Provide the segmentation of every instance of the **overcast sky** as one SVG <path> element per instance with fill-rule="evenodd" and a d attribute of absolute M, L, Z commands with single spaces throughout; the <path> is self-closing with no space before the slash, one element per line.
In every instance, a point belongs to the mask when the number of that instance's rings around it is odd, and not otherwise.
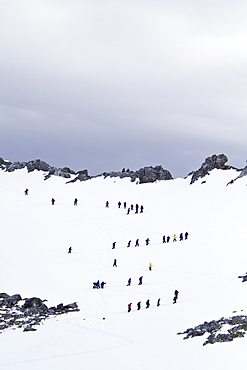
<path fill-rule="evenodd" d="M 124 167 L 135 170 L 141 167 L 160 164 L 171 172 L 174 177 L 185 177 L 190 171 L 198 169 L 207 156 L 224 153 L 229 157 L 228 164 L 244 168 L 247 157 L 247 0 L 49 0 L 0 0 L 0 83 L 1 87 L 0 114 L 0 156 L 11 161 L 27 161 L 39 158 L 56 167 L 68 166 L 75 170 L 88 169 L 91 175 L 111 170 L 118 170 Z"/>

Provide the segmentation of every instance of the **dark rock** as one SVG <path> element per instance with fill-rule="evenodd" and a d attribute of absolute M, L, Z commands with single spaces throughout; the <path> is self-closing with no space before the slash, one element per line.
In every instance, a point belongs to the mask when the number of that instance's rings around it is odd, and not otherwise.
<path fill-rule="evenodd" d="M 23 332 L 26 332 L 35 331 L 38 329 L 31 327 L 33 326 L 28 326 L 24 328 Z"/>
<path fill-rule="evenodd" d="M 31 308 L 38 308 L 43 306 L 43 302 L 40 298 L 35 297 L 31 298 L 25 299 L 25 302 L 23 306 L 24 309 Z"/>
<path fill-rule="evenodd" d="M 158 180 L 169 180 L 173 178 L 171 174 L 168 170 L 164 170 L 162 166 L 158 166 L 154 167 L 150 166 L 151 167 L 146 167 L 142 168 L 131 176 L 131 180 L 132 182 L 136 180 L 136 178 L 140 178 L 139 179 L 140 184 L 145 183 L 150 183 L 154 182 Z"/>
<path fill-rule="evenodd" d="M 204 163 L 201 165 L 200 169 L 194 172 L 191 179 L 191 184 L 192 184 L 197 180 L 209 174 L 209 172 L 213 170 L 214 169 L 230 169 L 231 167 L 232 166 L 227 166 L 226 163 L 228 160 L 227 156 L 223 155 L 225 154 L 221 154 L 219 155 L 214 155 L 211 157 L 206 158 Z"/>
<path fill-rule="evenodd" d="M 76 172 L 76 173 L 78 176 L 72 180 L 66 183 L 72 183 L 78 180 L 81 181 L 85 181 L 91 179 L 92 177 L 88 175 L 88 170 L 87 169 L 80 171 Z"/>
<path fill-rule="evenodd" d="M 26 162 L 13 162 L 13 163 L 7 166 L 6 167 L 6 171 L 8 172 L 12 172 L 16 170 L 25 168 L 26 164 Z"/>
<path fill-rule="evenodd" d="M 0 298 L 1 298 L 5 299 L 11 297 L 6 293 L 0 293 Z"/>

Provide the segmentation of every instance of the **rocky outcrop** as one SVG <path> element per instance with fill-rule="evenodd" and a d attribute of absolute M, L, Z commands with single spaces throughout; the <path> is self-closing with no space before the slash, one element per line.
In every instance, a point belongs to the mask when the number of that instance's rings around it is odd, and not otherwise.
<path fill-rule="evenodd" d="M 228 160 L 227 156 L 223 154 L 217 155 L 214 154 L 213 156 L 206 158 L 204 163 L 201 165 L 200 169 L 194 172 L 190 173 L 191 175 L 192 173 L 191 184 L 192 184 L 200 178 L 202 178 L 207 175 L 214 169 L 228 169 L 232 168 L 231 166 L 227 166 L 226 163 Z"/>
<path fill-rule="evenodd" d="M 170 172 L 162 167 L 160 164 L 159 166 L 153 167 L 151 166 L 142 168 L 136 171 L 129 171 L 129 170 L 122 172 L 108 172 L 110 173 L 105 172 L 98 176 L 111 177 L 115 177 L 124 178 L 129 177 L 132 183 L 136 181 L 141 184 L 144 183 L 150 183 L 154 182 L 158 180 L 168 180 L 173 179 L 173 178 Z"/>
<path fill-rule="evenodd" d="M 75 175 L 75 171 L 74 171 L 67 167 L 62 168 L 58 168 L 50 166 L 50 165 L 45 162 L 38 159 L 27 162 L 7 162 L 0 158 L 0 167 L 1 169 L 6 171 L 7 172 L 13 172 L 13 171 L 21 169 L 26 168 L 28 172 L 32 172 L 35 170 L 41 171 L 45 172 L 44 178 L 45 180 L 49 178 L 53 175 L 55 176 L 59 176 L 65 178 L 69 178 L 72 176 L 70 175 Z"/>
<path fill-rule="evenodd" d="M 195 337 L 202 336 L 206 333 L 210 333 L 203 345 L 204 346 L 207 344 L 213 344 L 219 342 L 227 342 L 232 341 L 236 338 L 241 338 L 246 334 L 247 328 L 247 316 L 243 315 L 239 315 L 228 318 L 222 318 L 216 321 L 215 320 L 208 322 L 204 322 L 204 323 L 193 328 L 190 328 L 183 332 L 176 334 L 180 335 L 187 334 L 183 339 L 187 339 Z M 226 329 L 224 328 L 226 325 Z"/>
<path fill-rule="evenodd" d="M 4 330 L 12 329 L 23 328 L 23 331 L 33 331 L 37 330 L 36 326 L 42 324 L 40 323 L 51 316 L 58 315 L 70 312 L 74 312 L 79 311 L 78 306 L 76 302 L 66 305 L 60 304 L 56 306 L 48 308 L 48 306 L 43 302 L 47 301 L 36 297 L 22 299 L 19 293 L 11 296 L 6 293 L 0 293 L 0 335 Z"/>
<path fill-rule="evenodd" d="M 131 181 L 135 181 L 138 177 L 140 183 L 150 183 L 154 182 L 158 180 L 168 180 L 173 179 L 173 178 L 171 174 L 168 170 L 164 170 L 162 166 L 158 166 L 154 167 L 150 166 L 151 167 L 146 167 L 142 168 L 134 173 L 131 177 Z"/>
<path fill-rule="evenodd" d="M 84 181 L 88 180 L 92 178 L 93 177 L 89 176 L 88 171 L 86 168 L 85 170 L 79 171 L 75 174 L 77 175 L 73 180 L 66 182 L 68 183 L 72 183 L 79 180 L 80 181 Z"/>
<path fill-rule="evenodd" d="M 227 185 L 233 184 L 235 181 L 247 175 L 247 166 L 246 166 L 242 169 L 238 171 L 241 171 L 239 175 L 239 176 L 234 179 L 231 180 Z"/>

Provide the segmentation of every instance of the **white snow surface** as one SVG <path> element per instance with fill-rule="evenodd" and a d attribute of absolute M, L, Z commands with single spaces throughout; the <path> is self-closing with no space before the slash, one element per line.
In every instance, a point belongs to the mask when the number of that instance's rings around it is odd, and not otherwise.
<path fill-rule="evenodd" d="M 234 316 L 233 312 L 246 315 L 246 296 L 247 282 L 243 283 L 238 277 L 247 271 L 246 258 L 246 178 L 241 178 L 231 185 L 225 185 L 239 174 L 234 170 L 213 170 L 210 175 L 190 185 L 190 178 L 156 182 L 151 184 L 135 184 L 126 179 L 100 177 L 83 182 L 66 184 L 66 179 L 54 177 L 44 181 L 44 173 L 37 171 L 29 173 L 24 169 L 8 173 L 0 170 L 0 261 L 0 291 L 11 295 L 19 293 L 24 298 L 38 297 L 47 300 L 48 307 L 61 303 L 66 304 L 78 302 L 80 311 L 49 318 L 40 325 L 35 332 L 23 332 L 23 329 L 8 330 L 0 334 L 0 368 L 14 370 L 73 369 L 105 369 L 109 370 L 136 369 L 189 370 L 200 369 L 246 369 L 246 353 L 247 337 L 236 339 L 232 342 L 202 345 L 206 340 L 206 335 L 186 340 L 177 333 L 208 321 Z M 144 214 L 127 214 L 123 207 L 124 200 L 128 205 L 137 203 L 144 206 Z M 173 235 L 188 231 L 188 240 L 172 242 Z M 105 289 L 92 289 L 92 283 L 98 280 L 106 282 Z M 170 244 L 162 244 L 163 234 L 171 236 Z M 177 304 L 173 304 L 174 289 L 179 291 Z M 132 301 L 132 311 L 127 314 L 127 305 Z M 141 310 L 137 312 L 136 305 L 139 300 L 142 304 Z M 138 280 L 143 275 L 143 286 L 138 286 Z M 151 304 L 148 310 L 144 304 L 148 298 Z M 113 267 L 113 258 L 117 258 L 118 267 Z M 140 241 L 140 247 L 134 247 L 137 237 Z M 73 205 L 74 197 L 78 198 L 78 206 Z M 145 245 L 145 238 L 150 238 L 150 245 Z M 29 188 L 29 196 L 24 195 L 25 188 Z M 150 261 L 153 265 L 153 271 L 148 271 Z M 162 299 L 160 307 L 156 306 L 158 298 Z M 52 196 L 55 200 L 55 206 L 50 205 Z M 126 286 L 131 276 L 133 285 Z M 116 242 L 116 250 L 112 249 L 112 242 Z M 72 253 L 68 254 L 68 247 L 72 245 Z M 128 240 L 132 240 L 131 247 L 127 248 Z M 104 207 L 107 200 L 110 204 L 109 208 Z M 121 209 L 117 205 L 118 201 L 122 202 Z"/>

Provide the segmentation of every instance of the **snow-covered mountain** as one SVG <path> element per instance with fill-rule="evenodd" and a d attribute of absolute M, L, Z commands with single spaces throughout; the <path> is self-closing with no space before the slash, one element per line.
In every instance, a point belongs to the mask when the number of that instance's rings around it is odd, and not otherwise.
<path fill-rule="evenodd" d="M 203 345 L 210 333 L 184 340 L 185 335 L 178 334 L 205 322 L 238 316 L 247 315 L 246 302 L 247 284 L 237 277 L 247 272 L 246 259 L 246 177 L 241 177 L 236 181 L 230 182 L 239 176 L 239 171 L 232 169 L 213 169 L 204 179 L 200 179 L 191 184 L 191 177 L 142 184 L 131 182 L 129 178 L 107 177 L 101 176 L 81 182 L 67 183 L 64 177 L 53 176 L 44 182 L 44 172 L 34 170 L 28 174 L 27 167 L 12 172 L 0 171 L 0 233 L 1 284 L 0 293 L 20 294 L 22 298 L 39 297 L 49 306 L 77 302 L 80 311 L 51 316 L 42 322 L 34 332 L 23 332 L 23 328 L 0 330 L 0 368 L 13 370 L 66 369 L 160 369 L 164 370 L 225 369 L 246 369 L 245 354 L 247 337 L 237 338 L 230 342 Z M 93 289 L 93 282 L 98 280 L 106 282 L 105 289 Z M 228 333 L 233 326 L 225 323 L 216 334 Z M 136 204 L 143 205 L 144 213 L 134 213 Z M 179 234 L 189 232 L 188 240 L 179 241 Z M 177 303 L 173 305 L 174 289 L 179 291 Z M 163 243 L 163 235 L 171 237 L 170 243 Z M 132 203 L 134 210 L 127 215 L 127 210 Z M 139 276 L 143 276 L 143 284 L 138 286 Z M 146 302 L 149 298 L 151 306 L 146 310 Z M 128 314 L 127 307 L 132 302 L 132 310 Z M 137 310 L 137 304 L 140 300 L 142 309 Z M 113 267 L 113 259 L 117 259 L 117 267 Z M 74 206 L 74 198 L 78 198 L 78 205 Z M 134 247 L 137 238 L 141 246 Z M 132 279 L 131 285 L 127 286 L 128 278 Z M 144 242 L 147 238 L 151 239 L 149 245 Z M 116 248 L 112 249 L 112 242 L 116 242 Z M 29 189 L 28 195 L 23 194 L 25 189 Z M 178 241 L 172 242 L 175 233 Z M 150 261 L 154 267 L 149 271 Z M 53 197 L 56 204 L 50 204 Z M 109 201 L 109 209 L 104 205 Z M 160 297 L 160 307 L 156 303 Z M 72 253 L 67 252 L 71 245 Z M 73 180 L 77 174 L 71 174 Z M 126 201 L 127 208 L 122 207 Z"/>

